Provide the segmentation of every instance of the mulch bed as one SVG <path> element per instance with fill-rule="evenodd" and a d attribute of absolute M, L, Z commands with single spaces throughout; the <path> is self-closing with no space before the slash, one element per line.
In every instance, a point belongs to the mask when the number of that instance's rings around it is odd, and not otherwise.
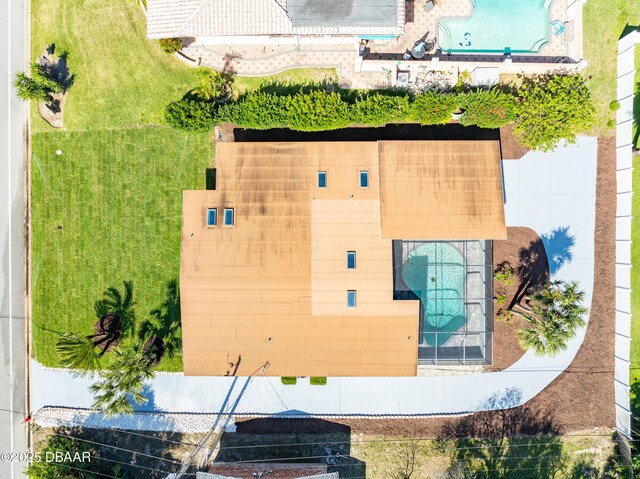
<path fill-rule="evenodd" d="M 389 437 L 419 435 L 423 437 L 436 437 L 456 423 L 466 423 L 470 421 L 499 421 L 506 413 L 522 417 L 547 418 L 553 422 L 542 421 L 543 428 L 539 431 L 529 423 L 525 434 L 545 433 L 552 425 L 554 433 L 588 430 L 596 427 L 615 428 L 614 384 L 615 272 L 614 256 L 615 246 L 615 207 L 616 203 L 615 168 L 615 139 L 599 139 L 596 206 L 595 256 L 594 289 L 587 332 L 583 343 L 570 367 L 551 383 L 547 388 L 526 404 L 507 412 L 482 412 L 465 418 L 401 419 L 340 419 L 331 421 L 334 427 L 339 424 L 350 428 L 352 434 L 375 434 Z M 287 432 L 299 422 L 315 420 L 273 420 L 268 426 L 272 432 Z M 237 418 L 238 426 L 242 422 L 248 419 Z M 321 423 L 308 423 L 316 427 Z"/>
<path fill-rule="evenodd" d="M 527 289 L 545 283 L 549 278 L 549 270 L 547 258 L 543 243 L 538 235 L 534 230 L 524 227 L 508 227 L 507 232 L 507 240 L 493 241 L 493 264 L 494 272 L 500 263 L 507 263 L 515 272 L 512 285 L 505 285 L 500 281 L 494 280 L 494 298 L 503 293 L 505 297 L 504 305 L 500 305 L 494 302 L 493 365 L 484 368 L 489 371 L 495 371 L 504 369 L 515 363 L 525 353 L 517 341 L 516 330 L 526 327 L 526 322 L 520 317 L 515 315 L 509 321 L 498 319 L 498 312 L 501 308 L 506 310 L 513 304 L 520 302 Z"/>
<path fill-rule="evenodd" d="M 506 160 L 513 160 L 522 158 L 530 150 L 519 143 L 514 134 L 512 125 L 508 125 L 500 128 L 500 137 L 502 158 Z"/>

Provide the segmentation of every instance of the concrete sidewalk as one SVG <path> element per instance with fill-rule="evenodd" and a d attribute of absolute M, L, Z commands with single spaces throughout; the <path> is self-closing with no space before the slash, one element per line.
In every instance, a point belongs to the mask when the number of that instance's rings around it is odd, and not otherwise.
<path fill-rule="evenodd" d="M 442 376 L 392 378 L 328 378 L 327 386 L 311 386 L 307 379 L 299 380 L 297 386 L 283 386 L 279 378 L 257 377 L 251 382 L 237 408 L 237 413 L 256 414 L 372 415 L 424 415 L 462 413 L 483 409 L 500 409 L 523 404 L 543 390 L 570 364 L 583 341 L 585 331 L 583 328 L 570 342 L 567 350 L 554 357 L 537 357 L 530 351 L 508 369 L 491 373 Z M 586 306 L 590 305 L 593 285 L 596 169 L 597 163 L 597 139 L 582 137 L 577 143 L 549 153 L 529 152 L 521 161 L 503 161 L 506 202 L 506 218 L 508 226 L 528 226 L 540 234 L 553 264 L 554 279 L 577 280 L 586 292 Z M 185 377 L 179 374 L 159 374 L 149 385 L 149 410 L 171 412 L 211 413 L 219 410 L 226 399 L 234 377 Z M 69 371 L 47 369 L 33 361 L 32 368 L 33 383 L 32 396 L 34 411 L 47 405 L 86 408 L 91 406 L 92 399 L 88 389 L 91 379 L 73 377 Z M 569 251 L 555 248 L 561 235 L 565 240 L 572 236 L 574 243 Z M 240 389 L 236 387 L 231 393 L 232 400 Z M 144 423 L 138 420 L 139 428 L 144 429 Z"/>

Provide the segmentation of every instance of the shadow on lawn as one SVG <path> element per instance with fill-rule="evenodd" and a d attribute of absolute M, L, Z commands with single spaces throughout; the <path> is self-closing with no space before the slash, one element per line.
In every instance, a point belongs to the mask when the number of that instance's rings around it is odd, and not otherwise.
<path fill-rule="evenodd" d="M 515 478 L 553 478 L 566 464 L 567 459 L 563 451 L 563 443 L 560 437 L 562 430 L 555 422 L 553 412 L 526 405 L 513 408 L 509 407 L 520 403 L 521 392 L 512 388 L 502 393 L 495 394 L 486 402 L 485 407 L 506 408 L 492 411 L 481 411 L 469 416 L 450 421 L 442 427 L 438 440 L 438 446 L 451 452 L 450 477 Z"/>

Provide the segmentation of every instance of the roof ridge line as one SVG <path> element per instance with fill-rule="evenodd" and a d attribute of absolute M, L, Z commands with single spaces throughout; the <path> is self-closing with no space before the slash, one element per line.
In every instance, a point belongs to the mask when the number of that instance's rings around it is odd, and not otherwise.
<path fill-rule="evenodd" d="M 288 17 L 287 9 L 280 3 L 282 2 L 286 2 L 286 0 L 272 0 L 279 8 Z"/>
<path fill-rule="evenodd" d="M 192 21 L 195 16 L 201 12 L 205 5 L 210 3 L 215 0 L 202 0 L 200 3 L 182 24 L 179 28 L 178 31 L 181 35 L 184 30 L 184 29 L 188 23 Z"/>

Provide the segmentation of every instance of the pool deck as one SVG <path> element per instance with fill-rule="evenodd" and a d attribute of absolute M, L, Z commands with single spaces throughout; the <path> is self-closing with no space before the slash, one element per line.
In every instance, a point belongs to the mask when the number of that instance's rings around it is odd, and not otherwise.
<path fill-rule="evenodd" d="M 372 53 L 402 53 L 412 48 L 415 42 L 428 33 L 428 38 L 432 39 L 438 35 L 438 21 L 445 17 L 456 17 L 465 18 L 470 16 L 473 12 L 472 0 L 440 0 L 432 11 L 427 12 L 424 8 L 425 0 L 414 0 L 412 12 L 407 15 L 408 20 L 405 27 L 405 34 L 390 41 L 377 40 L 369 42 Z M 539 56 L 569 56 L 569 45 L 563 41 L 562 35 L 555 36 L 550 32 L 549 41 L 534 55 Z M 568 20 L 567 10 L 568 0 L 553 0 L 550 6 L 549 13 L 549 20 L 559 20 L 563 22 Z"/>
<path fill-rule="evenodd" d="M 326 386 L 311 386 L 307 379 L 301 379 L 296 386 L 283 386 L 278 377 L 258 377 L 250 381 L 235 413 L 256 414 L 366 415 L 434 415 L 496 409 L 521 405 L 546 388 L 572 361 L 584 339 L 585 329 L 581 329 L 565 351 L 553 358 L 536 356 L 530 351 L 507 370 L 481 374 L 470 370 L 468 374 L 395 378 L 364 377 L 360 378 L 329 378 Z M 586 305 L 590 305 L 594 278 L 594 245 L 597 138 L 580 137 L 576 143 L 548 153 L 530 152 L 518 161 L 503 161 L 506 200 L 505 211 L 508 226 L 528 226 L 542 236 L 561 231 L 575 240 L 571 250 L 555 250 L 552 241 L 547 242 L 548 255 L 567 259 L 553 274 L 554 279 L 577 280 L 586 292 Z M 148 390 L 153 411 L 193 413 L 211 413 L 222 409 L 226 399 L 237 397 L 245 380 L 240 377 L 232 389 L 233 377 L 186 377 L 180 374 L 161 374 L 149 383 Z M 88 389 L 90 378 L 76 378 L 68 371 L 45 368 L 32 360 L 32 403 L 34 412 L 47 405 L 81 408 L 90 408 L 92 399 Z M 110 424 L 135 429 L 151 428 L 147 422 L 134 414 L 133 418 L 114 418 Z M 94 416 L 81 411 L 72 412 L 60 410 L 59 416 L 81 422 Z M 47 410 L 46 417 L 57 415 L 55 410 Z"/>

